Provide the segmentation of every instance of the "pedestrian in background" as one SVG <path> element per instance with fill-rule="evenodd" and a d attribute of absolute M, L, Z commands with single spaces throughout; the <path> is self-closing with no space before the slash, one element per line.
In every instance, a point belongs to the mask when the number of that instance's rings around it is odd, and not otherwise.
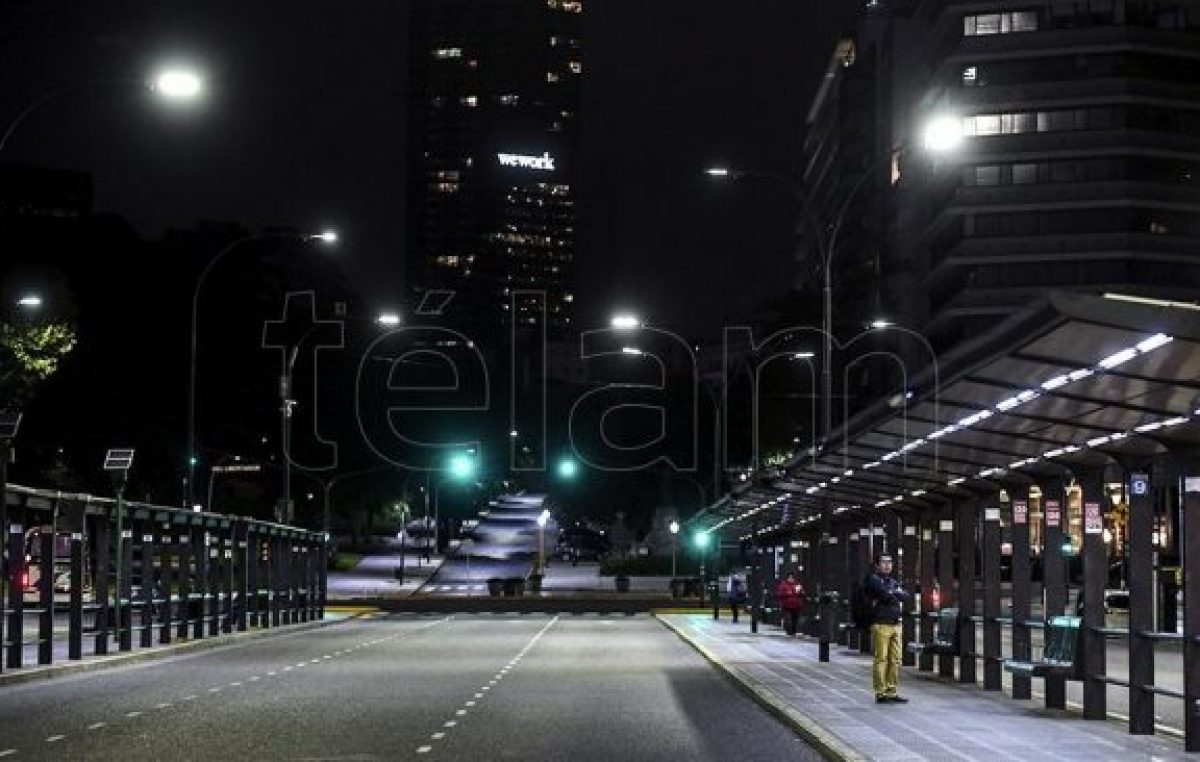
<path fill-rule="evenodd" d="M 872 608 L 873 685 L 877 703 L 908 703 L 898 692 L 899 669 L 901 658 L 901 630 L 902 602 L 911 599 L 911 594 L 902 588 L 900 582 L 892 576 L 893 560 L 889 554 L 878 554 L 873 567 L 867 574 L 862 585 L 863 592 Z"/>
<path fill-rule="evenodd" d="M 777 602 L 781 609 L 782 621 L 786 634 L 790 637 L 797 635 L 799 614 L 805 602 L 805 591 L 793 572 L 789 572 L 786 577 L 778 583 L 775 593 Z"/>
<path fill-rule="evenodd" d="M 746 587 L 744 579 L 735 569 L 730 572 L 728 583 L 728 601 L 732 616 L 733 623 L 737 625 L 739 616 L 739 607 L 744 603 L 746 596 Z"/>

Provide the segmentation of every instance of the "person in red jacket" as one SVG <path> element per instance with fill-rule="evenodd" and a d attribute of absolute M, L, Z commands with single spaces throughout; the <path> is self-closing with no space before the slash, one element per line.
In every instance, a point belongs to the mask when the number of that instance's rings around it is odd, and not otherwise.
<path fill-rule="evenodd" d="M 795 636 L 797 633 L 799 613 L 805 601 L 805 593 L 802 585 L 796 578 L 794 573 L 788 573 L 785 579 L 779 581 L 775 592 L 777 601 L 781 609 L 784 628 L 788 636 Z"/>

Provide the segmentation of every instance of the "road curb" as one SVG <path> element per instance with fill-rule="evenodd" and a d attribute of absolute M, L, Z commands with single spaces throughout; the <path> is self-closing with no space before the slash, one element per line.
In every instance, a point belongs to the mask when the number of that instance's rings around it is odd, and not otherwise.
<path fill-rule="evenodd" d="M 134 651 L 87 658 L 83 661 L 34 666 L 0 673 L 0 689 L 10 686 L 26 684 L 143 663 L 215 648 L 235 646 L 267 637 L 294 634 L 344 623 L 362 616 L 363 612 L 354 614 L 342 619 L 316 621 L 222 635 L 166 645 L 159 645 Z"/>
<path fill-rule="evenodd" d="M 773 691 L 744 674 L 740 669 L 725 663 L 721 658 L 687 634 L 684 630 L 655 613 L 655 618 L 698 652 L 738 688 L 799 735 L 827 759 L 848 762 L 862 762 L 868 759 L 824 729 L 810 718 L 794 709 Z"/>

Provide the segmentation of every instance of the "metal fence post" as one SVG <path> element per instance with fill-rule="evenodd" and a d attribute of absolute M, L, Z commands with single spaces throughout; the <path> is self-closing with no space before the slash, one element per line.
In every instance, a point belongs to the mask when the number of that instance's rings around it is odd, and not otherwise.
<path fill-rule="evenodd" d="M 1001 626 L 999 620 L 1001 612 L 1001 568 L 1000 532 L 1001 510 L 998 494 L 992 494 L 981 501 L 983 510 L 982 550 L 983 596 L 983 673 L 985 690 L 998 691 L 1002 689 Z"/>
<path fill-rule="evenodd" d="M 976 631 L 975 627 L 977 524 L 978 501 L 974 498 L 963 498 L 957 503 L 958 565 L 958 588 L 957 599 L 959 610 L 958 626 L 959 658 L 959 682 L 973 685 L 976 681 Z"/>

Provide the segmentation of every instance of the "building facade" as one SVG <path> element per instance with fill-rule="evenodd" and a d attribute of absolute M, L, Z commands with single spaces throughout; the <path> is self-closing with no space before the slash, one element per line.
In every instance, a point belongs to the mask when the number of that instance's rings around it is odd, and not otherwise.
<path fill-rule="evenodd" d="M 926 0 L 917 12 L 927 34 L 926 88 L 906 118 L 915 133 L 919 115 L 950 114 L 963 121 L 962 151 L 916 173 L 907 202 L 916 223 L 911 251 L 925 277 L 925 314 L 917 316 L 934 342 L 944 347 L 963 341 L 1051 289 L 1123 293 L 1193 302 L 1200 284 L 1200 3 L 1195 0 L 1065 0 L 974 2 Z"/>
<path fill-rule="evenodd" d="M 835 276 L 876 289 L 883 311 L 906 326 L 921 331 L 940 352 L 959 344 L 1053 289 L 1194 301 L 1200 281 L 1200 8 L 1198 0 L 923 0 L 918 3 L 877 1 L 864 8 L 844 69 L 831 68 L 808 127 L 807 172 L 826 166 L 834 146 L 860 145 L 867 125 L 875 142 L 855 149 L 856 159 L 816 185 L 816 197 L 846 195 L 846 185 L 866 165 L 883 169 L 857 191 L 867 213 L 854 215 L 833 262 Z M 960 124 L 964 142 L 953 153 L 934 155 L 923 147 L 923 127 L 939 116 Z M 864 252 L 879 251 L 875 280 L 863 279 Z"/>
<path fill-rule="evenodd" d="M 577 207 L 576 157 L 579 138 L 580 81 L 583 73 L 582 2 L 565 0 L 421 0 L 413 4 L 410 76 L 410 147 L 409 282 L 417 291 L 437 290 L 454 293 L 444 310 L 448 323 L 484 343 L 501 327 L 545 325 L 549 335 L 564 334 L 571 326 L 573 295 L 571 280 L 576 251 Z M 544 299 L 522 297 L 528 291 L 546 293 Z"/>

